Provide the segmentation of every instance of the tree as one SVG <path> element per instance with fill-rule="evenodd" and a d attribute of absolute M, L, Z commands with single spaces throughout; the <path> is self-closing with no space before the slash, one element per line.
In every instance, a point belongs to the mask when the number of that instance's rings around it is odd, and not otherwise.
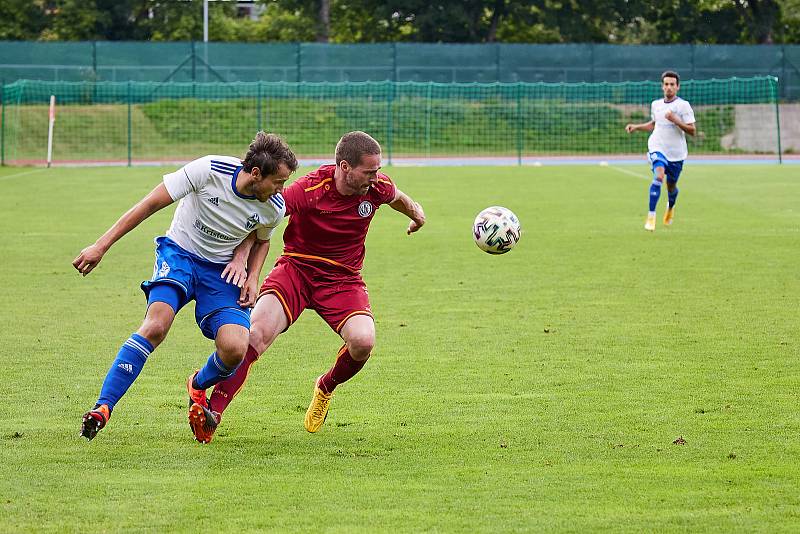
<path fill-rule="evenodd" d="M 258 21 L 238 17 L 235 2 L 210 1 L 210 37 L 212 41 L 307 41 L 346 43 L 369 42 L 445 42 L 468 43 L 499 42 L 522 43 L 579 42 L 642 44 L 699 43 L 795 43 L 800 41 L 800 0 L 652 0 L 648 3 L 629 0 L 258 0 L 264 9 Z M 202 0 L 0 0 L 0 39 L 85 40 L 202 40 Z"/>
<path fill-rule="evenodd" d="M 0 27 L 0 40 L 24 40 L 37 39 L 46 26 L 43 2 L 26 0 L 2 0 L 0 4 L 0 20 L 4 21 Z"/>

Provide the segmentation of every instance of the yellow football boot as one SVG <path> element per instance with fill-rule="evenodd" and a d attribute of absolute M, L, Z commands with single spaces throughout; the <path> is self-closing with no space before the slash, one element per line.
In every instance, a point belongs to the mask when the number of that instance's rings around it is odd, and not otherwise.
<path fill-rule="evenodd" d="M 668 207 L 665 213 L 664 214 L 663 221 L 664 225 L 669 226 L 671 225 L 673 221 L 675 208 L 674 207 Z"/>
<path fill-rule="evenodd" d="M 305 429 L 309 432 L 313 433 L 318 431 L 322 426 L 327 416 L 330 401 L 334 393 L 326 393 L 321 390 L 319 386 L 319 382 L 322 377 L 321 375 L 317 380 L 315 384 L 312 400 L 306 413 L 304 421 Z"/>
<path fill-rule="evenodd" d="M 644 228 L 648 231 L 654 231 L 656 226 L 656 215 L 654 214 L 648 214 Z"/>

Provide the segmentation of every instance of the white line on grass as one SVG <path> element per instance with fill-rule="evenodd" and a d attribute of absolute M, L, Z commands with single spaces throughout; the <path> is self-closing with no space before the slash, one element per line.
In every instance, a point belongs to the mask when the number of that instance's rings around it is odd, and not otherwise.
<path fill-rule="evenodd" d="M 4 179 L 13 178 L 36 173 L 38 173 L 48 170 L 46 169 L 36 169 L 32 170 L 26 171 L 10 174 L 11 175 L 0 176 L 0 180 Z"/>
<path fill-rule="evenodd" d="M 646 180 L 650 180 L 650 177 L 642 175 L 642 174 L 620 167 L 614 166 L 610 166 L 610 168 L 629 175 L 634 177 L 641 178 Z"/>

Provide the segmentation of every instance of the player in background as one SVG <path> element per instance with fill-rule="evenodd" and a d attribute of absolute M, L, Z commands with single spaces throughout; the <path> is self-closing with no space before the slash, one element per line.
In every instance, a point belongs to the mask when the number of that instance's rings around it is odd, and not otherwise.
<path fill-rule="evenodd" d="M 677 96 L 680 86 L 680 77 L 675 71 L 666 71 L 661 76 L 664 98 L 655 100 L 651 103 L 651 119 L 648 123 L 626 125 L 625 129 L 628 134 L 637 131 L 652 131 L 648 141 L 648 156 L 651 163 L 654 178 L 650 186 L 649 195 L 649 209 L 645 225 L 645 230 L 654 231 L 656 224 L 656 206 L 660 197 L 662 185 L 666 176 L 668 195 L 668 206 L 663 219 L 665 226 L 671 225 L 674 217 L 675 204 L 678 194 L 677 182 L 681 173 L 684 161 L 688 155 L 685 133 L 694 136 L 696 132 L 696 123 L 693 110 L 688 102 Z"/>
<path fill-rule="evenodd" d="M 233 261 L 235 247 L 255 232 L 249 268 L 259 273 L 268 252 L 270 237 L 284 215 L 284 201 L 281 192 L 287 179 L 297 169 L 297 159 L 280 137 L 259 131 L 244 159 L 225 156 L 207 156 L 193 161 L 177 171 L 163 176 L 163 182 L 130 209 L 92 245 L 83 249 L 72 264 L 84 277 L 93 270 L 113 244 L 154 213 L 179 200 L 172 222 L 165 236 L 156 238 L 156 259 L 152 279 L 141 284 L 148 302 L 144 322 L 123 344 L 106 376 L 95 406 L 83 416 L 80 435 L 90 440 L 106 425 L 117 403 L 139 375 L 148 357 L 165 338 L 178 311 L 191 300 L 196 301 L 195 318 L 203 334 L 214 341 L 216 348 L 202 368 L 191 375 L 188 381 L 190 426 L 197 425 L 207 407 L 206 389 L 231 375 L 243 359 L 248 346 L 250 320 L 248 308 L 254 304 L 258 286 L 257 281 L 246 283 L 245 263 Z"/>
<path fill-rule="evenodd" d="M 210 397 L 211 412 L 207 424 L 194 426 L 196 440 L 204 442 L 210 441 L 224 411 L 244 384 L 252 365 L 280 334 L 289 328 L 305 309 L 313 309 L 344 340 L 332 367 L 315 380 L 311 402 L 304 419 L 305 429 L 317 433 L 325 420 L 334 389 L 358 373 L 369 358 L 375 344 L 375 327 L 366 286 L 360 274 L 365 254 L 365 241 L 369 226 L 378 208 L 385 204 L 410 218 L 407 234 L 415 233 L 426 222 L 422 207 L 397 188 L 390 178 L 381 172 L 381 146 L 365 132 L 356 131 L 345 134 L 335 148 L 335 165 L 325 165 L 298 179 L 285 189 L 286 213 L 290 218 L 284 234 L 284 250 L 261 287 L 252 316 L 250 343 L 243 363 L 232 376 L 216 386 Z M 249 240 L 237 249 L 237 254 L 247 254 Z M 248 273 L 248 283 L 259 273 L 251 268 Z"/>

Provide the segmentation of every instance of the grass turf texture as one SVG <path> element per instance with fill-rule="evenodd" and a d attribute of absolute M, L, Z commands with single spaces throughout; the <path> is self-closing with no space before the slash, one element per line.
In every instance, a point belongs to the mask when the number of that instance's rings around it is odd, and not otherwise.
<path fill-rule="evenodd" d="M 727 167 L 691 166 L 684 173 L 674 229 L 642 230 L 648 182 L 646 166 L 626 168 L 641 179 L 608 167 L 388 169 L 400 186 L 425 205 L 429 223 L 417 236 L 405 237 L 406 219 L 384 206 L 372 225 L 364 274 L 377 318 L 378 346 L 365 371 L 337 390 L 326 425 L 318 435 L 307 434 L 301 425 L 314 379 L 331 364 L 340 340 L 310 311 L 262 357 L 209 447 L 193 443 L 186 419 L 185 378 L 213 349 L 195 327 L 190 304 L 115 412 L 108 427 L 91 443 L 78 438 L 79 416 L 92 405 L 117 348 L 140 323 L 145 303 L 137 285 L 152 272 L 152 238 L 166 229 L 173 209 L 158 214 L 120 241 L 91 275 L 83 280 L 69 265 L 74 256 L 159 181 L 159 169 L 0 169 L 2 246 L 4 291 L 0 415 L 0 526 L 3 531 L 250 530 L 355 532 L 480 531 L 794 531 L 800 526 L 798 379 L 800 229 L 798 168 L 790 167 Z M 471 241 L 470 226 L 477 211 L 495 203 L 514 209 L 524 225 L 523 239 L 514 251 L 499 258 L 481 253 Z"/>

